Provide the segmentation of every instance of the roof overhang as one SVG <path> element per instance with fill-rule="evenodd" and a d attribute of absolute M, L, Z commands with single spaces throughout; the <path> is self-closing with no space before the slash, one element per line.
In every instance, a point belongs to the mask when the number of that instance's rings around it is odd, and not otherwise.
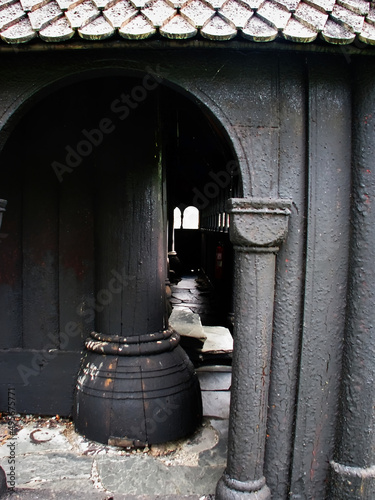
<path fill-rule="evenodd" d="M 88 43 L 98 48 L 103 41 L 110 42 L 115 46 L 122 41 L 132 43 L 147 40 L 176 42 L 174 46 L 191 46 L 209 46 L 221 44 L 228 47 L 228 42 L 234 42 L 247 46 L 265 45 L 275 42 L 290 42 L 286 45 L 332 45 L 347 46 L 358 45 L 360 50 L 375 44 L 375 5 L 366 0 L 154 0 L 0 0 L 0 35 L 3 45 L 24 43 L 51 45 L 61 44 L 65 47 L 83 47 Z"/>

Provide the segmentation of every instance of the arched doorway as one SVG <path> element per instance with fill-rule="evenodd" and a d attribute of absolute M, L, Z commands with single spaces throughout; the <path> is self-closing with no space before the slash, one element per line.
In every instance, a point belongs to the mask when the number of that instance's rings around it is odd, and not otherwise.
<path fill-rule="evenodd" d="M 82 348 L 87 335 L 96 328 L 97 315 L 111 298 L 105 293 L 98 277 L 98 246 L 100 211 L 103 189 L 115 189 L 118 171 L 143 156 L 145 166 L 156 156 L 163 167 L 161 183 L 165 186 L 165 212 L 162 216 L 165 222 L 176 205 L 196 205 L 207 224 L 200 227 L 207 232 L 202 260 L 208 271 L 215 255 L 206 248 L 216 249 L 211 224 L 217 213 L 223 212 L 225 199 L 238 193 L 241 180 L 231 172 L 232 153 L 222 130 L 208 112 L 186 97 L 152 78 L 112 75 L 107 77 L 98 77 L 68 85 L 47 96 L 29 111 L 16 126 L 1 155 L 3 183 L 2 197 L 8 200 L 8 209 L 3 228 L 7 236 L 3 246 L 3 258 L 1 262 L 0 306 L 3 312 L 1 348 L 21 350 L 23 354 L 17 361 L 16 384 L 20 385 L 18 396 L 21 412 L 70 414 L 74 383 L 73 374 L 77 373 Z M 122 268 L 114 268 L 114 278 L 123 279 Z M 166 222 L 163 230 L 167 238 Z"/>

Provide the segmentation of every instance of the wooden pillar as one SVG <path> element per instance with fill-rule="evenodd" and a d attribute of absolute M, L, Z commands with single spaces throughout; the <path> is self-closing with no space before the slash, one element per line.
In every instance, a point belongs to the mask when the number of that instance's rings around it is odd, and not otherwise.
<path fill-rule="evenodd" d="M 232 199 L 228 201 L 227 210 L 230 215 L 230 237 L 235 249 L 235 313 L 231 400 L 227 467 L 217 486 L 216 497 L 219 500 L 249 499 L 266 500 L 270 499 L 270 492 L 263 474 L 266 433 L 267 411 L 270 364 L 276 255 L 279 245 L 286 237 L 291 204 L 290 200 L 251 198 L 249 199 Z"/>
<path fill-rule="evenodd" d="M 374 164 L 375 150 L 375 65 L 372 61 L 364 60 L 355 67 L 354 73 L 356 77 L 354 89 L 353 121 L 353 157 L 352 192 L 350 262 L 350 272 L 348 288 L 348 307 L 344 345 L 341 402 L 337 433 L 337 442 L 334 458 L 331 462 L 332 477 L 330 499 L 335 500 L 371 500 L 375 498 L 375 414 L 374 410 L 375 390 L 375 256 L 375 172 Z"/>
<path fill-rule="evenodd" d="M 167 255 L 165 174 L 159 139 L 155 136 L 161 129 L 158 120 L 157 101 L 152 108 L 150 97 L 148 114 L 136 113 L 131 123 L 105 153 L 96 172 L 98 189 L 95 203 L 97 210 L 95 221 L 96 283 L 96 302 L 91 306 L 95 311 L 96 330 L 86 342 L 86 350 L 77 382 L 74 410 L 75 428 L 88 438 L 107 444 L 126 446 L 152 444 L 178 439 L 192 433 L 201 420 L 202 407 L 199 383 L 192 364 L 180 346 L 178 334 L 167 327 L 165 287 Z M 120 157 L 113 154 L 125 138 L 129 143 Z M 142 147 L 137 147 L 140 130 L 142 135 Z"/>
<path fill-rule="evenodd" d="M 167 319 L 165 315 L 165 280 L 167 276 L 167 263 L 165 201 L 162 168 L 150 159 L 141 167 L 135 162 L 122 169 L 116 169 L 108 175 L 104 170 L 101 182 L 101 191 L 96 202 L 97 207 L 95 244 L 97 261 L 97 292 L 98 304 L 96 318 L 96 331 L 105 334 L 131 336 L 157 332 L 167 328 Z M 115 281 L 114 289 L 111 293 L 111 284 Z M 122 290 L 116 294 L 117 288 Z"/>

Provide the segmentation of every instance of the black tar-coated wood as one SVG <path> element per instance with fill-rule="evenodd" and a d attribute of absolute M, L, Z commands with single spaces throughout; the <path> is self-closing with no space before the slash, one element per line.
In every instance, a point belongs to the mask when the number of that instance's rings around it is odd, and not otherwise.
<path fill-rule="evenodd" d="M 279 197 L 293 199 L 292 212 L 289 218 L 287 242 L 281 246 L 277 258 L 274 322 L 272 345 L 272 357 L 267 434 L 265 469 L 268 484 L 272 484 L 273 497 L 282 499 L 288 498 L 293 446 L 291 438 L 293 433 L 297 384 L 298 379 L 300 339 L 301 335 L 304 279 L 302 271 L 304 265 L 306 208 L 305 204 L 306 184 L 306 153 L 307 149 L 306 138 L 307 125 L 306 86 L 306 69 L 299 58 L 292 61 L 282 58 L 280 62 L 280 73 L 278 83 L 278 107 L 275 111 L 279 114 L 280 140 L 278 155 L 279 167 Z"/>
<path fill-rule="evenodd" d="M 375 457 L 374 446 L 375 426 L 374 405 L 375 349 L 374 326 L 375 314 L 374 305 L 375 301 L 373 285 L 375 281 L 374 254 L 375 242 L 375 215 L 373 207 L 375 192 L 374 152 L 375 64 L 359 61 L 354 67 L 353 132 L 353 164 L 352 168 L 353 198 L 351 214 L 350 275 L 348 290 L 348 310 L 344 346 L 342 386 L 340 412 L 336 436 L 337 442 L 334 458 L 335 462 L 341 465 L 341 471 L 334 472 L 330 497 L 335 500 L 369 500 L 375 498 L 375 481 L 373 469 Z"/>
<path fill-rule="evenodd" d="M 341 370 L 342 341 L 345 324 L 345 306 L 348 265 L 349 214 L 350 206 L 351 119 L 350 81 L 346 60 L 333 61 L 328 58 L 325 62 L 315 57 L 309 61 L 308 112 L 308 159 L 307 230 L 306 265 L 303 323 L 299 380 L 291 491 L 291 498 L 325 498 L 329 467 L 329 458 L 332 457 L 338 409 L 338 393 Z"/>
<path fill-rule="evenodd" d="M 342 340 L 344 336 L 344 314 L 347 278 L 349 230 L 351 141 L 351 111 L 350 66 L 357 59 L 354 54 L 314 55 L 263 53 L 260 47 L 252 52 L 228 50 L 194 50 L 181 52 L 177 50 L 138 50 L 136 55 L 102 50 L 99 57 L 94 50 L 47 54 L 3 54 L 0 81 L 0 143 L 2 148 L 18 119 L 27 108 L 60 86 L 65 78 L 83 78 L 82 71 L 94 69 L 102 75 L 116 71 L 143 74 L 151 69 L 164 77 L 166 85 L 183 90 L 209 114 L 241 166 L 241 196 L 253 195 L 291 197 L 294 203 L 290 221 L 290 233 L 277 258 L 275 321 L 273 339 L 269 431 L 266 454 L 267 482 L 275 498 L 325 498 L 330 460 L 333 456 L 335 427 L 337 423 Z M 10 200 L 1 231 L 11 235 L 1 241 L 1 258 L 7 259 L 13 271 L 2 262 L 0 266 L 1 346 L 7 349 L 22 346 L 22 299 L 19 242 L 22 237 L 21 225 L 20 194 L 9 180 L 12 169 L 1 161 L 2 197 Z M 62 388 L 57 395 L 41 369 L 39 385 L 35 384 L 35 391 L 23 390 L 19 392 L 25 408 L 43 409 L 41 389 L 56 398 L 56 407 L 65 411 L 71 403 L 68 387 L 73 381 L 59 379 Z M 17 356 L 30 355 L 8 350 L 2 354 L 5 383 L 21 380 L 16 368 L 20 362 Z M 374 140 L 367 127 L 361 126 L 356 141 L 358 158 Z M 107 94 L 98 91 L 93 99 L 85 103 L 87 112 L 106 99 Z M 65 116 L 63 122 L 72 128 L 78 116 L 70 107 L 70 122 Z M 60 147 L 63 152 L 67 143 L 62 126 L 55 135 L 61 137 Z M 365 81 L 368 70 L 365 62 L 355 70 L 361 72 L 360 81 Z M 33 213 L 43 221 L 48 219 L 37 204 Z M 43 144 L 48 166 L 55 157 L 48 152 L 48 143 Z M 72 366 L 64 365 L 65 373 L 74 378 Z M 35 192 L 48 199 L 41 189 L 36 186 Z M 370 103 L 366 115 L 373 115 L 373 107 Z M 287 478 L 290 463 L 291 483 Z M 4 158 L 10 161 L 14 155 L 10 154 Z"/>

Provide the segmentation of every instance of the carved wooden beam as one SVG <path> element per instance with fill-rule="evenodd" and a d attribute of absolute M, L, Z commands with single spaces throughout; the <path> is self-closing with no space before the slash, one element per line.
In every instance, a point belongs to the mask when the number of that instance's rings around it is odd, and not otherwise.
<path fill-rule="evenodd" d="M 253 199 L 228 199 L 227 210 L 230 215 L 230 237 L 235 249 L 235 312 L 232 384 L 227 467 L 217 486 L 216 496 L 218 500 L 241 498 L 263 500 L 270 499 L 270 492 L 263 474 L 263 470 L 266 434 L 267 408 L 270 366 L 276 254 L 279 246 L 286 238 L 291 205 L 291 200 L 251 198 Z"/>

